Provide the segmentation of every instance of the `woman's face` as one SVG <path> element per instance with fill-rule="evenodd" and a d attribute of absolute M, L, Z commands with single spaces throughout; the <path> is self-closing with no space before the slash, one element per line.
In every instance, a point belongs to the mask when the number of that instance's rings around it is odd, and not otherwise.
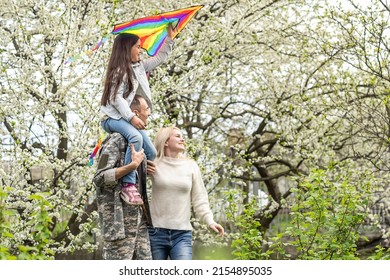
<path fill-rule="evenodd" d="M 170 137 L 167 141 L 165 145 L 166 147 L 169 151 L 179 153 L 184 152 L 185 148 L 185 141 L 180 130 L 174 129 Z"/>
<path fill-rule="evenodd" d="M 136 44 L 133 47 L 132 45 L 131 52 L 131 61 L 132 63 L 136 63 L 140 61 L 140 56 L 142 51 L 140 45 L 140 40 L 138 40 Z"/>

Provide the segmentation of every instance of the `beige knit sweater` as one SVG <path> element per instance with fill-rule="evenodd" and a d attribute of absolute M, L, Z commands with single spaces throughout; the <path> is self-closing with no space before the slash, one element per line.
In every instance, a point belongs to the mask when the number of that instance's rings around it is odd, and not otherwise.
<path fill-rule="evenodd" d="M 164 158 L 155 160 L 156 169 L 155 173 L 152 177 L 152 190 L 150 207 L 153 226 L 162 228 L 182 230 L 193 230 L 190 223 L 191 213 L 191 207 L 193 207 L 196 217 L 208 225 L 215 223 L 213 219 L 213 215 L 210 209 L 207 192 L 202 179 L 199 167 L 195 161 L 190 159 L 181 159 L 166 157 L 162 157 Z"/>

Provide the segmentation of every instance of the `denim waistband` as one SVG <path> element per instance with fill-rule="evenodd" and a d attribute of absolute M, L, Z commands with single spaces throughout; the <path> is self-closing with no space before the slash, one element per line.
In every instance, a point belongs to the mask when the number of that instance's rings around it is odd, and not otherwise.
<path fill-rule="evenodd" d="M 184 230 L 176 229 L 172 229 L 157 227 L 148 227 L 148 229 L 158 229 L 160 231 L 173 232 L 177 231 L 186 232 L 190 232 L 193 230 Z"/>

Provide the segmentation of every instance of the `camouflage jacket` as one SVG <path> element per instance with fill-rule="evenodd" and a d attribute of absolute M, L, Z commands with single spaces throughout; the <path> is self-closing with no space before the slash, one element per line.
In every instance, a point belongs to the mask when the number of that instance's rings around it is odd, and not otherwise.
<path fill-rule="evenodd" d="M 98 210 L 101 229 L 102 229 L 103 239 L 111 241 L 118 240 L 132 236 L 136 237 L 141 223 L 151 226 L 149 207 L 146 190 L 146 161 L 143 162 L 138 169 L 138 188 L 143 197 L 144 203 L 144 207 L 132 206 L 123 203 L 120 197 L 121 181 L 115 179 L 115 169 L 123 165 L 127 142 L 119 133 L 113 133 L 104 140 L 98 154 L 98 167 L 93 179 L 96 189 Z M 129 225 L 125 226 L 125 219 L 130 222 L 130 229 Z"/>

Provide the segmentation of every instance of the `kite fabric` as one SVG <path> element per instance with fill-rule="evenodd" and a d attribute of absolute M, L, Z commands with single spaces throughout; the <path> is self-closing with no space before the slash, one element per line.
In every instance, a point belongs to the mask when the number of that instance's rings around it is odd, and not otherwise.
<path fill-rule="evenodd" d="M 168 34 L 167 27 L 171 23 L 174 30 L 174 38 L 179 33 L 203 6 L 204 5 L 198 5 L 155 15 L 144 17 L 127 22 L 115 25 L 113 31 L 100 41 L 94 48 L 69 59 L 64 63 L 66 64 L 78 59 L 86 55 L 90 55 L 104 44 L 112 34 L 116 35 L 122 33 L 128 33 L 137 35 L 140 39 L 141 48 L 145 49 L 149 56 L 154 56 L 162 46 Z M 98 152 L 100 148 L 106 133 L 104 133 L 99 140 L 89 158 L 88 165 L 92 166 L 94 162 L 94 158 Z"/>
<path fill-rule="evenodd" d="M 137 35 L 140 39 L 141 47 L 146 51 L 149 56 L 154 56 L 161 47 L 167 36 L 167 26 L 171 23 L 175 31 L 174 38 L 180 32 L 195 15 L 204 5 L 198 5 L 185 8 L 137 19 L 127 22 L 114 25 L 113 31 L 106 37 L 101 40 L 94 48 L 76 56 L 68 59 L 65 64 L 69 63 L 85 55 L 90 55 L 106 42 L 111 34 L 129 33 Z"/>
<path fill-rule="evenodd" d="M 84 56 L 88 56 L 92 54 L 92 53 L 98 49 L 109 39 L 110 35 L 110 33 L 108 36 L 104 38 L 93 48 L 83 53 L 81 53 L 75 56 L 70 58 L 65 61 L 65 64 L 67 64 L 80 58 Z"/>
<path fill-rule="evenodd" d="M 167 36 L 167 25 L 172 24 L 175 30 L 174 37 L 184 28 L 191 19 L 204 5 L 199 5 L 151 16 L 146 17 L 115 25 L 112 34 L 129 33 L 137 35 L 140 39 L 142 48 L 145 49 L 149 56 L 153 56 L 157 53 Z"/>

